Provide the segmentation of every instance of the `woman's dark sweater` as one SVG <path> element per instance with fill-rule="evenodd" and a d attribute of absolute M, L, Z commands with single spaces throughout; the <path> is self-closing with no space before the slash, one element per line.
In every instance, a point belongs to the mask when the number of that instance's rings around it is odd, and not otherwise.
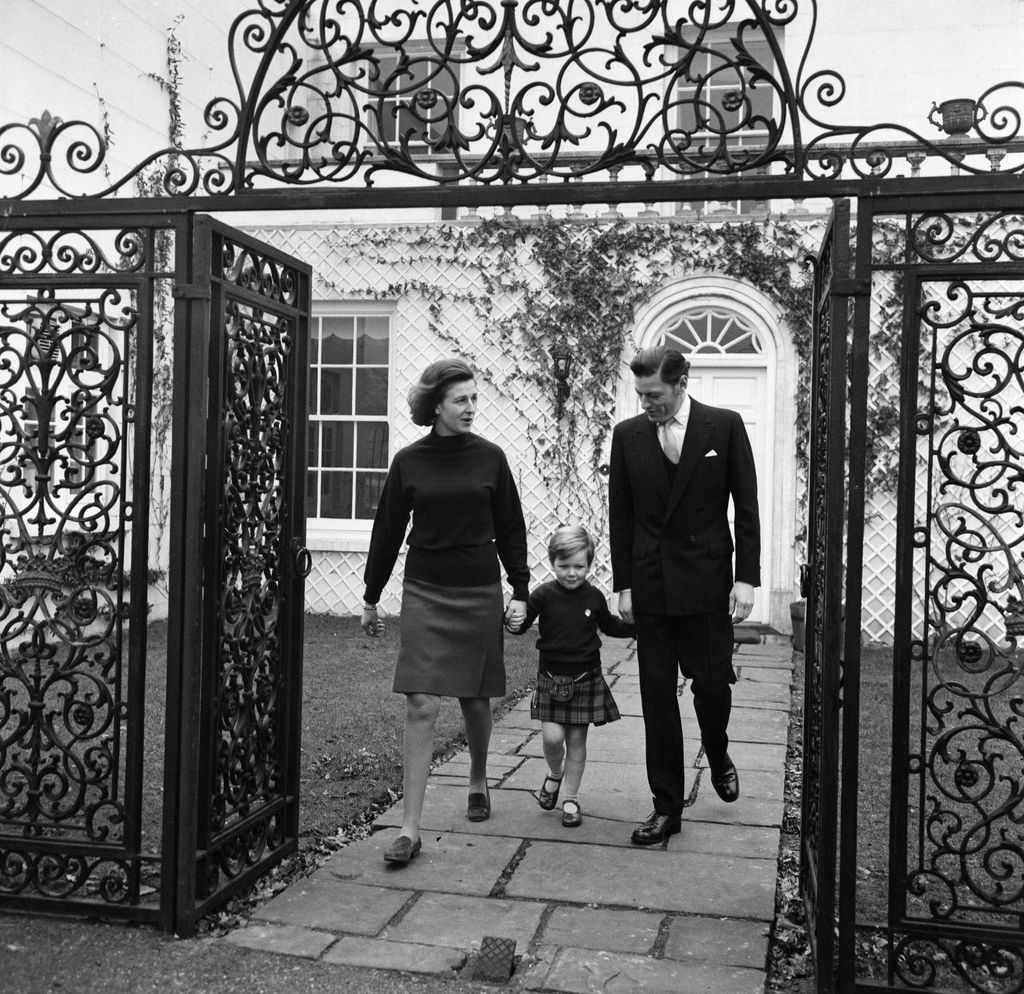
<path fill-rule="evenodd" d="M 526 529 L 516 485 L 502 448 L 472 433 L 443 436 L 433 432 L 399 451 L 394 457 L 383 487 L 374 522 L 364 578 L 366 602 L 376 604 L 393 569 L 411 517 L 404 576 L 441 586 L 481 586 L 501 581 L 499 562 L 504 566 L 514 599 L 526 600 L 529 586 Z"/>
<path fill-rule="evenodd" d="M 598 630 L 611 637 L 628 638 L 635 636 L 634 627 L 610 612 L 604 595 L 587 581 L 574 590 L 567 589 L 552 579 L 536 588 L 529 596 L 526 621 L 517 634 L 523 634 L 538 617 L 539 638 L 536 643 L 539 653 L 539 668 L 552 674 L 573 676 L 600 665 L 600 641 Z"/>

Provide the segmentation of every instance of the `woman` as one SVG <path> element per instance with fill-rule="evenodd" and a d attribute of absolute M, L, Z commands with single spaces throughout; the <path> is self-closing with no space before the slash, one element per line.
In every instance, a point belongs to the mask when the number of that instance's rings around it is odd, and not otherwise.
<path fill-rule="evenodd" d="M 365 574 L 365 592 L 361 623 L 365 633 L 375 637 L 384 631 L 376 609 L 382 590 L 392 572 L 411 516 L 414 523 L 409 531 L 400 620 L 401 643 L 392 689 L 406 695 L 403 820 L 399 836 L 383 855 L 386 861 L 404 865 L 421 850 L 419 824 L 433 750 L 434 729 L 442 696 L 459 698 L 470 755 L 468 819 L 483 821 L 491 815 L 486 766 L 492 720 L 489 698 L 505 695 L 503 648 L 503 602 L 499 562 L 503 565 L 513 593 L 507 614 L 510 625 L 524 620 L 529 580 L 525 523 L 515 483 L 502 449 L 471 432 L 478 402 L 474 371 L 464 361 L 451 359 L 428 365 L 408 394 L 413 423 L 432 427 L 429 434 L 397 452 L 387 475 L 375 517 Z"/>

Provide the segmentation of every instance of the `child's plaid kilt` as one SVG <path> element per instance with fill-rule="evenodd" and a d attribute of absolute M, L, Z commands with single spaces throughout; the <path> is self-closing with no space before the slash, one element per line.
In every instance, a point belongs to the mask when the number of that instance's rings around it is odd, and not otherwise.
<path fill-rule="evenodd" d="M 552 699 L 549 689 L 553 681 L 547 673 L 542 670 L 538 675 L 538 685 L 531 700 L 531 719 L 552 722 L 564 725 L 599 725 L 620 719 L 620 714 L 610 689 L 599 666 L 574 678 L 572 699 L 564 703 Z"/>

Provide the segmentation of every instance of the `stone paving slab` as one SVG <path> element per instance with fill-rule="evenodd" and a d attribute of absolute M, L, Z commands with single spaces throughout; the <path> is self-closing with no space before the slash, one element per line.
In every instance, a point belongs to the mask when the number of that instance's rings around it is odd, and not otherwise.
<path fill-rule="evenodd" d="M 731 710 L 729 732 L 731 736 L 747 723 L 788 732 L 790 717 L 787 711 L 762 707 L 755 701 L 734 702 Z"/>
<path fill-rule="evenodd" d="M 405 942 L 478 950 L 483 937 L 488 935 L 515 939 L 518 952 L 523 952 L 537 933 L 546 905 L 542 903 L 446 894 L 423 894 L 399 923 L 387 928 L 379 937 Z"/>
<path fill-rule="evenodd" d="M 424 831 L 421 836 L 423 847 L 419 855 L 407 865 L 384 864 L 382 857 L 384 850 L 394 839 L 398 831 L 380 831 L 348 846 L 331 856 L 323 867 L 339 879 L 370 885 L 403 889 L 468 894 L 482 896 L 489 894 L 520 845 L 519 838 L 475 836 L 455 833 L 445 834 Z"/>
<path fill-rule="evenodd" d="M 564 900 L 568 894 L 581 903 L 607 904 L 610 895 L 615 895 L 615 903 L 621 906 L 768 920 L 773 916 L 777 858 L 747 858 L 695 853 L 687 848 L 688 833 L 672 836 L 666 849 L 659 846 L 618 850 L 610 859 L 608 847 L 583 844 L 571 845 L 539 841 L 530 845 L 505 888 L 507 896 L 535 900 Z"/>
<path fill-rule="evenodd" d="M 323 957 L 323 962 L 354 967 L 395 970 L 425 974 L 452 974 L 466 963 L 468 956 L 464 950 L 426 945 L 359 937 L 346 936 L 341 938 Z"/>
<path fill-rule="evenodd" d="M 591 760 L 612 762 L 619 761 L 632 763 L 644 761 L 643 730 L 637 731 L 632 735 L 600 734 L 604 729 L 597 729 L 588 736 L 587 747 L 588 765 Z M 687 758 L 687 764 L 692 766 L 692 759 L 697 756 L 701 744 L 698 738 L 684 738 L 684 754 Z M 543 757 L 542 744 L 539 737 L 523 745 L 520 755 L 531 757 Z"/>
<path fill-rule="evenodd" d="M 733 686 L 733 709 L 746 708 L 781 713 L 784 717 L 788 717 L 789 700 L 789 685 L 775 682 L 747 680 L 741 680 Z M 625 692 L 612 690 L 623 721 L 629 718 L 642 719 L 642 707 L 639 691 Z M 689 718 L 695 719 L 692 703 L 692 695 L 687 688 L 679 697 L 681 713 L 684 719 Z"/>
<path fill-rule="evenodd" d="M 766 955 L 769 927 L 767 923 L 745 921 L 720 917 L 676 916 L 670 921 L 664 952 L 664 958 L 687 962 L 704 961 L 730 966 L 738 966 L 761 970 L 766 969 Z"/>
<path fill-rule="evenodd" d="M 739 680 L 733 687 L 733 704 L 745 704 L 750 707 L 753 701 L 760 707 L 778 710 L 788 710 L 790 701 L 790 690 L 788 684 L 770 683 L 747 680 Z"/>
<path fill-rule="evenodd" d="M 742 793 L 743 776 L 740 777 L 741 795 L 737 801 L 729 803 L 723 802 L 715 792 L 708 779 L 708 774 L 706 770 L 702 775 L 696 797 L 683 813 L 688 820 L 730 825 L 760 826 L 777 828 L 781 826 L 784 810 L 784 801 L 749 796 Z"/>
<path fill-rule="evenodd" d="M 739 771 L 741 791 L 741 797 L 747 797 L 769 799 L 781 804 L 784 800 L 784 785 L 785 777 L 784 770 L 756 770 L 744 769 Z"/>
<path fill-rule="evenodd" d="M 488 782 L 495 778 L 499 779 L 511 770 L 516 769 L 522 762 L 522 758 L 514 755 L 502 755 L 489 751 L 488 758 Z M 463 776 L 468 774 L 470 763 L 467 749 L 462 751 L 434 768 L 431 773 Z"/>
<path fill-rule="evenodd" d="M 759 743 L 785 746 L 788 740 L 788 714 L 784 712 L 745 708 L 733 708 L 728 728 L 728 732 L 731 742 Z M 691 735 L 699 734 L 695 719 Z M 688 734 L 687 722 L 684 722 L 684 737 Z M 775 716 L 781 717 L 784 721 L 775 720 Z"/>
<path fill-rule="evenodd" d="M 541 945 L 560 946 L 646 955 L 650 952 L 658 938 L 663 915 L 659 913 L 607 908 L 562 906 L 555 908 L 548 919 L 538 940 Z"/>
<path fill-rule="evenodd" d="M 495 724 L 490 739 L 489 755 L 512 757 L 519 753 L 523 746 L 524 734 L 523 729 Z M 540 748 L 540 729 L 538 724 L 535 732 L 527 742 L 537 739 L 537 748 Z"/>
<path fill-rule="evenodd" d="M 769 682 L 783 684 L 788 688 L 791 683 L 791 671 L 780 667 L 753 666 L 748 664 L 743 666 L 740 671 L 741 680 L 751 680 L 757 682 Z"/>
<path fill-rule="evenodd" d="M 231 932 L 221 940 L 231 944 L 264 952 L 283 954 L 316 959 L 336 940 L 336 936 L 327 932 L 290 925 L 251 925 Z"/>
<path fill-rule="evenodd" d="M 311 875 L 292 884 L 255 912 L 255 918 L 272 922 L 367 935 L 376 935 L 408 902 L 414 891 L 360 885 L 340 879 L 328 869 L 320 868 Z"/>
<path fill-rule="evenodd" d="M 705 963 L 660 960 L 627 954 L 571 949 L 564 949 L 555 954 L 552 964 L 539 963 L 524 977 L 523 988 L 527 990 L 559 991 L 568 994 L 636 994 L 641 991 L 657 994 L 762 994 L 766 978 L 763 971 Z"/>
<path fill-rule="evenodd" d="M 628 692 L 613 689 L 613 695 L 623 720 L 630 718 L 642 718 L 642 706 L 638 689 Z"/>
<path fill-rule="evenodd" d="M 633 804 L 642 807 L 648 803 L 650 796 L 642 752 L 634 746 L 633 762 L 622 762 L 588 758 L 580 791 L 581 801 L 587 805 L 600 804 L 603 798 L 614 797 L 623 797 Z M 546 761 L 539 757 L 531 756 L 525 758 L 522 764 L 503 783 L 502 790 L 524 790 L 536 795 L 542 784 L 548 769 Z"/>
<path fill-rule="evenodd" d="M 739 772 L 742 791 L 743 772 L 751 770 L 770 771 L 784 770 L 786 751 L 786 746 L 761 743 L 733 742 L 730 737 L 728 752 Z M 702 768 L 707 766 L 707 759 L 702 755 L 698 763 Z"/>
<path fill-rule="evenodd" d="M 781 654 L 774 652 L 755 652 L 745 647 L 738 653 L 734 654 L 733 659 L 734 668 L 742 668 L 748 666 L 768 667 L 793 673 L 793 666 L 791 653 Z"/>
<path fill-rule="evenodd" d="M 524 731 L 534 731 L 539 733 L 540 725 L 538 721 L 532 718 L 528 708 L 508 711 L 496 720 L 494 727 L 515 728 Z"/>

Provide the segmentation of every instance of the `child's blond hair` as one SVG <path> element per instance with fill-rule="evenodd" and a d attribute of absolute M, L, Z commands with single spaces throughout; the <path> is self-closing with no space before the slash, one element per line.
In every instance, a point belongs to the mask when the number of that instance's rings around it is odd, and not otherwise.
<path fill-rule="evenodd" d="M 586 552 L 588 565 L 592 564 L 595 553 L 595 544 L 584 526 L 578 525 L 560 525 L 549 538 L 548 551 L 549 562 L 553 564 L 556 559 L 565 559 L 582 550 Z"/>

